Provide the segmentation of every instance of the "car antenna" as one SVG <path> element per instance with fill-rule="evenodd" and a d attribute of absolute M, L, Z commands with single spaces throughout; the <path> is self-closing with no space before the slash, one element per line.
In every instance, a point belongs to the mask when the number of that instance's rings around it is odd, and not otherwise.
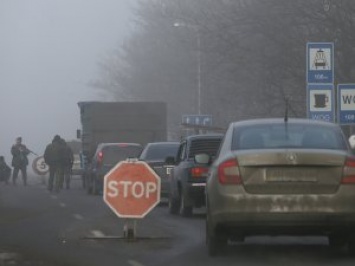
<path fill-rule="evenodd" d="M 288 121 L 288 99 L 286 96 L 285 101 L 286 105 L 285 106 L 285 111 L 284 122 L 287 123 Z"/>

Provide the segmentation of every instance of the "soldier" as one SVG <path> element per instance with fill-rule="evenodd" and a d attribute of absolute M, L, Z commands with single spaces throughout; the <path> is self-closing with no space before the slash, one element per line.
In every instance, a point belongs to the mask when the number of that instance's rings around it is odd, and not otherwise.
<path fill-rule="evenodd" d="M 61 144 L 63 148 L 64 151 L 62 161 L 63 166 L 63 170 L 64 180 L 61 185 L 61 187 L 62 189 L 65 181 L 66 190 L 67 189 L 71 188 L 70 187 L 71 172 L 74 159 L 72 150 L 69 145 L 68 145 L 64 139 L 61 139 Z"/>
<path fill-rule="evenodd" d="M 64 152 L 65 152 L 63 148 L 62 141 L 59 135 L 56 135 L 53 139 L 51 143 L 47 145 L 44 154 L 44 158 L 45 162 L 49 167 L 49 171 L 48 190 L 51 191 L 53 190 L 53 187 L 57 193 L 60 189 L 63 181 L 63 162 Z"/>
<path fill-rule="evenodd" d="M 23 144 L 22 143 L 22 139 L 23 138 L 20 137 L 16 138 L 16 143 L 12 146 L 11 151 L 12 157 L 13 155 L 12 161 L 12 165 L 14 169 L 12 179 L 13 177 L 13 184 L 16 185 L 16 181 L 18 176 L 19 171 L 21 171 L 21 175 L 25 186 L 27 185 L 27 171 L 28 159 L 27 157 L 30 152 L 30 150 Z"/>
<path fill-rule="evenodd" d="M 8 181 L 11 175 L 11 168 L 7 165 L 5 161 L 4 156 L 0 156 L 0 181 L 5 181 L 5 184 L 8 184 Z"/>

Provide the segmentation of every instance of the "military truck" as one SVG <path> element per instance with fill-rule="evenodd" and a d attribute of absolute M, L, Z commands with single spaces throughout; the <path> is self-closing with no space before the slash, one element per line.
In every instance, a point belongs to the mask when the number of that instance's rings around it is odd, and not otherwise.
<path fill-rule="evenodd" d="M 167 141 L 167 107 L 165 102 L 111 102 L 85 101 L 78 103 L 80 113 L 81 129 L 77 131 L 77 137 L 81 139 L 84 170 L 87 169 L 90 162 L 95 153 L 98 144 L 103 143 L 138 143 L 143 146 L 150 142 Z M 85 185 L 85 177 L 83 180 Z"/>

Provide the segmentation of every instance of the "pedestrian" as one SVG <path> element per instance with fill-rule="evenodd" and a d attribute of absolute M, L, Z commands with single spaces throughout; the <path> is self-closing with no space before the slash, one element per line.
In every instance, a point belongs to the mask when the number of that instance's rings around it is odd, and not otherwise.
<path fill-rule="evenodd" d="M 63 165 L 63 170 L 64 178 L 66 189 L 69 189 L 70 187 L 71 175 L 74 158 L 73 156 L 73 152 L 69 145 L 68 145 L 64 139 L 61 139 L 61 143 L 63 146 L 64 152 L 64 156 L 62 161 Z M 63 188 L 64 182 L 63 182 L 61 186 L 61 188 Z"/>
<path fill-rule="evenodd" d="M 11 168 L 7 165 L 5 161 L 4 156 L 0 156 L 0 181 L 4 181 L 6 185 L 8 182 L 11 176 Z"/>
<path fill-rule="evenodd" d="M 48 190 L 51 191 L 54 189 L 58 193 L 60 189 L 63 181 L 63 173 L 64 175 L 63 167 L 63 163 L 64 151 L 62 143 L 62 141 L 59 135 L 55 135 L 51 143 L 47 145 L 44 154 L 44 158 L 45 162 L 49 167 L 49 171 Z"/>
<path fill-rule="evenodd" d="M 25 186 L 27 185 L 27 171 L 28 159 L 27 157 L 30 152 L 30 151 L 23 143 L 22 145 L 22 140 L 21 136 L 16 138 L 16 142 L 11 148 L 11 153 L 13 157 L 12 159 L 13 173 L 12 177 L 13 181 L 13 184 L 16 185 L 16 183 L 19 171 L 21 171 L 21 175 Z"/>

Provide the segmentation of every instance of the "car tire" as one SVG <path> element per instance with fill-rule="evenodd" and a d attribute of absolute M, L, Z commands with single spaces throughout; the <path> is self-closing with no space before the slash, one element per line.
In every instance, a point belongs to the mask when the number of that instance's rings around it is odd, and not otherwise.
<path fill-rule="evenodd" d="M 182 192 L 182 195 L 180 197 L 180 208 L 179 212 L 181 216 L 186 217 L 190 217 L 192 216 L 193 208 L 192 206 L 186 206 L 186 201 L 185 197 Z"/>
<path fill-rule="evenodd" d="M 93 193 L 92 189 L 93 191 L 92 185 L 92 181 L 90 177 L 86 177 L 85 180 L 86 178 L 86 188 L 87 194 L 91 195 Z"/>
<path fill-rule="evenodd" d="M 169 195 L 168 205 L 168 209 L 170 214 L 178 214 L 180 207 L 179 200 L 173 197 L 173 195 Z"/>
<path fill-rule="evenodd" d="M 210 226 L 209 223 L 208 215 L 207 214 L 206 223 L 206 246 L 207 244 L 208 255 L 212 257 L 217 256 L 222 254 L 222 250 L 223 251 L 226 249 L 228 241 L 228 239 L 217 234 L 208 226 Z"/>
<path fill-rule="evenodd" d="M 329 244 L 329 245 L 334 252 L 339 253 L 344 253 L 347 249 L 349 245 L 349 241 L 346 235 L 340 234 L 333 234 L 328 236 Z"/>
<path fill-rule="evenodd" d="M 94 195 L 98 195 L 98 189 L 97 180 L 95 176 L 92 181 L 92 194 Z"/>

